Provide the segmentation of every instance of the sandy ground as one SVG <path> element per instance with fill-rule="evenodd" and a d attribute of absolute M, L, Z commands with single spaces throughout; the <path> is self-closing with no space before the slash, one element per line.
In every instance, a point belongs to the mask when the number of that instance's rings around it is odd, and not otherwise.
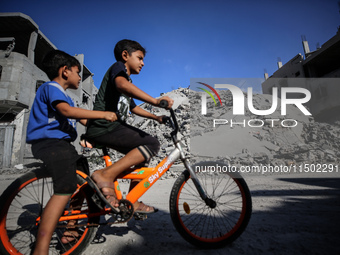
<path fill-rule="evenodd" d="M 99 254 L 193 254 L 197 255 L 204 254 L 317 254 L 340 254 L 340 246 L 338 242 L 340 237 L 340 178 L 330 177 L 318 179 L 293 176 L 269 176 L 259 177 L 249 176 L 245 177 L 251 191 L 253 204 L 253 213 L 249 225 L 243 234 L 232 244 L 222 249 L 212 250 L 199 250 L 188 243 L 177 233 L 172 224 L 169 212 L 169 194 L 175 179 L 173 178 L 158 181 L 143 197 L 143 202 L 159 207 L 159 212 L 150 216 L 146 221 L 137 221 L 133 219 L 125 224 L 100 226 L 96 239 L 90 244 L 84 254 Z M 0 175 L 0 194 L 16 176 L 10 175 Z"/>

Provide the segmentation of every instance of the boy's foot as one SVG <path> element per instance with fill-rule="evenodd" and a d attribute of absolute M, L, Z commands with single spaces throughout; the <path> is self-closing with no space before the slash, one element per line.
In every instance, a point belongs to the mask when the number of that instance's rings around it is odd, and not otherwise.
<path fill-rule="evenodd" d="M 105 198 L 104 202 L 110 207 L 113 207 L 118 208 L 119 204 L 119 201 L 116 196 L 114 188 L 114 184 L 113 182 L 104 180 L 100 175 L 99 171 L 97 171 L 93 173 L 91 177 L 88 181 L 91 187 L 95 189 L 98 193 L 99 196 L 104 196 L 101 198 Z"/>
<path fill-rule="evenodd" d="M 67 230 L 64 232 L 62 237 L 61 240 L 62 243 L 65 244 L 72 242 L 78 239 L 79 238 L 79 234 L 77 230 L 78 229 L 73 226 L 78 222 L 74 220 L 70 220 L 67 225 Z"/>
<path fill-rule="evenodd" d="M 75 229 L 70 229 L 64 232 L 62 237 L 61 240 L 62 243 L 65 244 L 72 242 L 78 239 L 79 238 L 79 234 L 77 230 Z"/>
<path fill-rule="evenodd" d="M 138 201 L 134 203 L 134 213 L 148 214 L 157 212 L 159 210 L 155 208 L 147 205 L 145 204 L 141 201 L 139 203 Z"/>

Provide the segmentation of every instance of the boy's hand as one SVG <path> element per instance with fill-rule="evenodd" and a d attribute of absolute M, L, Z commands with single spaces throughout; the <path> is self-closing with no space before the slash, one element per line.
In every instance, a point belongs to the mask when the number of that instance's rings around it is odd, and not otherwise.
<path fill-rule="evenodd" d="M 166 100 L 168 102 L 168 106 L 167 109 L 170 109 L 172 106 L 174 102 L 174 100 L 167 96 L 163 96 L 165 97 L 162 97 L 158 99 L 157 100 L 157 105 L 159 105 L 161 100 Z"/>
<path fill-rule="evenodd" d="M 159 123 L 162 124 L 163 124 L 163 117 L 165 117 L 165 115 L 161 115 L 163 116 L 156 116 L 155 120 Z"/>
<path fill-rule="evenodd" d="M 104 119 L 109 121 L 112 122 L 116 121 L 118 118 L 116 114 L 117 113 L 106 111 L 108 112 L 104 112 Z"/>

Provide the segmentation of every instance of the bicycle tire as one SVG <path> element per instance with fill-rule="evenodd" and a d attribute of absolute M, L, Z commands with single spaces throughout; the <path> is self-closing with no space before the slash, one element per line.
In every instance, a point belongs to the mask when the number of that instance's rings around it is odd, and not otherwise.
<path fill-rule="evenodd" d="M 223 247 L 237 239 L 244 231 L 250 219 L 252 210 L 252 203 L 249 189 L 243 178 L 239 174 L 228 172 L 200 172 L 196 173 L 203 189 L 209 197 L 217 203 L 215 208 L 209 207 L 201 198 L 190 176 L 189 172 L 185 170 L 174 183 L 170 197 L 170 212 L 172 221 L 176 229 L 185 240 L 197 247 L 210 249 Z M 216 162 L 203 162 L 193 166 L 193 168 L 200 167 L 216 166 Z M 228 165 L 217 163 L 222 167 Z"/>
<path fill-rule="evenodd" d="M 0 253 L 4 255 L 23 254 L 31 254 L 34 248 L 35 240 L 38 227 L 37 220 L 46 204 L 53 193 L 53 185 L 52 180 L 46 173 L 43 168 L 38 168 L 16 179 L 3 193 L 0 198 Z M 71 255 L 80 254 L 88 245 L 93 239 L 96 233 L 97 228 L 90 224 L 99 222 L 99 217 L 84 220 L 87 222 L 80 222 L 86 226 L 78 228 L 79 237 L 75 241 L 68 244 L 62 244 L 61 239 L 62 235 L 66 230 L 66 222 L 59 222 L 57 227 L 52 237 L 50 245 L 49 254 L 56 254 Z M 92 203 L 87 193 L 89 188 L 85 183 L 83 178 L 77 175 L 77 180 L 78 188 L 76 197 L 80 198 L 81 210 L 88 210 L 88 212 L 99 210 Z"/>

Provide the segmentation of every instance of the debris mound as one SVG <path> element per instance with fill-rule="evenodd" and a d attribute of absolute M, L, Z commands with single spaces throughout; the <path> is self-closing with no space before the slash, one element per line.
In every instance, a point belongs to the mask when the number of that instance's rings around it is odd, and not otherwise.
<path fill-rule="evenodd" d="M 304 115 L 295 105 L 288 105 L 286 116 L 281 115 L 280 106 L 269 116 L 256 115 L 246 109 L 244 116 L 235 116 L 232 111 L 233 103 L 231 91 L 218 91 L 224 105 L 216 106 L 213 101 L 207 103 L 208 112 L 204 117 L 201 112 L 201 99 L 200 92 L 196 92 L 186 88 L 180 88 L 161 95 L 167 95 L 175 100 L 174 108 L 180 127 L 179 138 L 183 142 L 186 155 L 190 157 L 191 163 L 203 160 L 218 160 L 235 165 L 252 165 L 257 164 L 280 165 L 287 165 L 303 163 L 316 164 L 330 163 L 338 165 L 340 156 L 340 121 L 326 122 L 316 122 L 313 117 Z M 161 147 L 159 154 L 153 158 L 149 165 L 155 166 L 174 149 L 170 134 L 171 129 L 152 120 L 131 115 L 127 122 L 153 135 L 160 141 Z M 271 95 L 257 94 L 253 96 L 253 105 L 255 109 L 263 110 L 271 108 Z M 167 110 L 144 103 L 139 106 L 158 115 L 169 115 Z M 228 124 L 213 126 L 213 119 L 227 120 Z M 123 156 L 112 150 L 113 158 L 118 159 Z M 237 124 L 230 126 L 231 122 Z M 285 127 L 297 124 L 293 127 Z"/>

